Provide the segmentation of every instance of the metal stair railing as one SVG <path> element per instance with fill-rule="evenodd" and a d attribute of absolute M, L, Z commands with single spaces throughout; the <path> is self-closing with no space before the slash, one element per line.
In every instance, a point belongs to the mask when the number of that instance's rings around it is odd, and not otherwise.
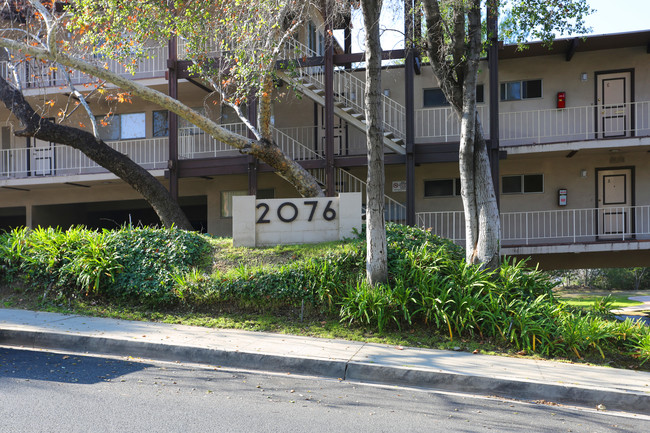
<path fill-rule="evenodd" d="M 344 170 L 337 168 L 335 172 L 335 188 L 337 193 L 356 192 L 362 193 L 362 203 L 365 203 L 367 183 Z M 406 220 L 406 206 L 387 195 L 384 194 L 385 202 L 385 215 L 386 221 L 390 221 L 398 223 L 405 224 Z M 321 185 L 325 185 L 325 169 L 314 169 L 310 171 Z"/>
<path fill-rule="evenodd" d="M 179 128 L 179 156 L 183 159 L 191 159 L 197 157 L 216 157 L 221 152 L 236 152 L 237 149 L 210 136 L 195 126 Z M 297 161 L 321 159 L 323 158 L 316 152 L 285 133 L 272 127 L 273 139 L 286 155 Z M 245 124 L 241 123 L 221 124 L 223 128 L 240 135 L 246 135 L 248 130 Z"/>
<path fill-rule="evenodd" d="M 334 72 L 334 86 L 335 104 L 341 107 L 347 107 L 357 114 L 362 115 L 365 111 L 365 82 L 347 71 L 339 69 Z M 384 120 L 384 130 L 399 140 L 405 140 L 405 107 L 386 95 L 382 94 L 382 105 Z M 324 70 L 323 66 L 309 66 L 289 71 L 289 77 L 302 84 L 309 83 L 324 92 L 325 83 Z M 291 39 L 287 42 L 283 53 L 288 60 L 297 58 L 318 57 L 317 53 L 298 41 Z"/>

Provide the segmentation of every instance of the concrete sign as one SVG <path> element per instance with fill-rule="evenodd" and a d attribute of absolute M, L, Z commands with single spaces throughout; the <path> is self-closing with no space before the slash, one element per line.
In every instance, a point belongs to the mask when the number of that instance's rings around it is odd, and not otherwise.
<path fill-rule="evenodd" d="M 256 200 L 254 196 L 233 196 L 233 246 L 271 246 L 285 244 L 315 243 L 339 240 L 352 237 L 355 229 L 361 230 L 361 193 L 343 193 L 336 197 L 301 198 L 293 199 L 264 199 Z"/>

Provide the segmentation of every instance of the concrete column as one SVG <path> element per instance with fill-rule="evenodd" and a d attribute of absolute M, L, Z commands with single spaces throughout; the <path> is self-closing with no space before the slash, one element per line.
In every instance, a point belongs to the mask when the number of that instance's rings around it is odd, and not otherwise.
<path fill-rule="evenodd" d="M 28 203 L 25 207 L 25 226 L 30 229 L 34 229 L 33 220 L 33 212 L 32 205 Z"/>

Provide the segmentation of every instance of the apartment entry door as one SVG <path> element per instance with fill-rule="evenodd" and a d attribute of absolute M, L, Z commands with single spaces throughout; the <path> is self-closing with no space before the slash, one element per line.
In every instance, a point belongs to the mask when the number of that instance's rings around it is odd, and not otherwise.
<path fill-rule="evenodd" d="M 598 239 L 627 239 L 633 237 L 634 229 L 633 191 L 634 187 L 634 168 L 628 168 L 597 169 L 597 207 Z"/>
<path fill-rule="evenodd" d="M 627 137 L 632 135 L 632 126 L 633 122 L 632 115 L 632 71 L 624 71 L 626 72 L 604 73 L 596 73 L 597 126 L 597 138 Z"/>
<path fill-rule="evenodd" d="M 13 161 L 13 157 L 11 149 L 11 131 L 9 127 L 1 127 L 1 134 L 0 138 L 1 144 L 0 171 L 0 175 L 4 176 L 8 176 L 9 174 L 14 172 Z"/>
<path fill-rule="evenodd" d="M 48 176 L 54 174 L 54 143 L 37 139 L 33 139 L 33 146 L 29 149 L 30 153 L 30 158 L 31 176 Z"/>
<path fill-rule="evenodd" d="M 334 118 L 334 155 L 348 155 L 349 151 L 347 136 L 347 123 L 343 121 L 340 117 L 336 116 Z M 324 107 L 317 105 L 318 114 L 317 112 L 316 148 L 315 151 L 323 156 L 325 155 L 326 149 L 326 137 L 325 114 Z"/>

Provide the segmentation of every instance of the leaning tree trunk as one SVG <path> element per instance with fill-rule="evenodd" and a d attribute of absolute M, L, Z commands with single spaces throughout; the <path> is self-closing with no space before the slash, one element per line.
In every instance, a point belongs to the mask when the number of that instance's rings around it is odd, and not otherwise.
<path fill-rule="evenodd" d="M 323 192 L 316 179 L 301 165 L 283 152 L 278 146 L 268 139 L 254 140 L 227 130 L 214 121 L 196 111 L 179 101 L 157 90 L 81 59 L 74 57 L 62 52 L 51 51 L 6 38 L 0 36 L 0 46 L 40 60 L 56 62 L 61 65 L 106 81 L 135 96 L 173 112 L 190 123 L 198 127 L 212 137 L 233 147 L 243 154 L 253 156 L 268 164 L 280 176 L 293 185 L 301 196 L 308 197 L 323 196 Z"/>
<path fill-rule="evenodd" d="M 93 161 L 110 171 L 123 180 L 141 194 L 146 201 L 151 205 L 165 227 L 174 226 L 183 229 L 192 230 L 192 226 L 183 211 L 165 187 L 153 176 L 146 170 L 121 153 L 116 151 L 87 131 L 54 123 L 41 117 L 26 100 L 21 92 L 11 86 L 0 75 L 0 98 L 5 105 L 22 123 L 25 129 L 15 132 L 17 136 L 31 137 L 67 145 L 80 151 Z"/>
<path fill-rule="evenodd" d="M 366 266 L 367 280 L 370 285 L 375 285 L 386 281 L 388 276 L 387 269 L 387 247 L 384 210 L 384 182 L 383 125 L 381 90 L 381 48 L 379 26 L 379 20 L 382 4 L 382 0 L 362 0 L 361 4 L 363 13 L 366 36 L 365 46 L 366 60 L 365 110 L 368 159 L 366 223 L 367 251 Z"/>

